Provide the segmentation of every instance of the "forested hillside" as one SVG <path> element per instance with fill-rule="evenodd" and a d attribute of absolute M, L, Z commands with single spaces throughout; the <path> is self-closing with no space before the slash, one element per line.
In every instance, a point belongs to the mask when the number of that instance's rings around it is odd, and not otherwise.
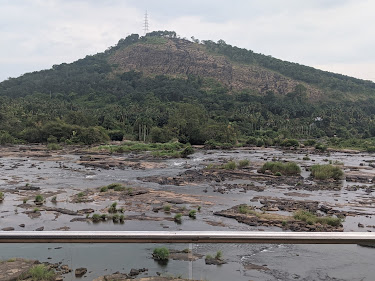
<path fill-rule="evenodd" d="M 12 78 L 0 83 L 0 143 L 33 142 L 95 143 L 125 138 L 130 139 L 157 142 L 166 142 L 177 138 L 182 143 L 203 144 L 208 141 L 234 144 L 239 140 L 260 145 L 280 144 L 287 138 L 298 138 L 309 139 L 328 136 L 344 139 L 359 139 L 375 137 L 375 83 L 323 71 L 309 67 L 287 62 L 228 45 L 222 40 L 216 43 L 211 41 L 193 42 L 178 38 L 174 32 L 152 32 L 143 38 L 135 34 L 120 40 L 118 44 L 102 53 L 87 57 L 70 64 L 55 65 L 52 69 L 26 74 L 18 78 Z"/>

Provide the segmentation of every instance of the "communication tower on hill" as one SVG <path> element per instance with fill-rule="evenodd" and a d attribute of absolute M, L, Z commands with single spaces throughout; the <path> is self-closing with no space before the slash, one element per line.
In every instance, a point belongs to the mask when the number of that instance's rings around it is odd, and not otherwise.
<path fill-rule="evenodd" d="M 149 28 L 148 15 L 147 11 L 146 9 L 144 20 L 144 35 L 145 35 L 149 32 Z"/>

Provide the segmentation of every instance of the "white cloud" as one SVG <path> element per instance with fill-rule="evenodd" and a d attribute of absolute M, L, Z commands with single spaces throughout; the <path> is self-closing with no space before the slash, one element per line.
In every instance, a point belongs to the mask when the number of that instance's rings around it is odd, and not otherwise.
<path fill-rule="evenodd" d="M 283 0 L 248 1 L 234 0 L 230 1 L 216 0 L 199 1 L 195 0 L 185 2 L 172 0 L 157 1 L 135 0 L 25 0 L 9 1 L 3 0 L 0 7 L 0 81 L 10 76 L 17 76 L 27 71 L 48 68 L 55 64 L 74 61 L 87 55 L 103 51 L 131 33 L 142 33 L 143 16 L 145 9 L 149 8 L 150 26 L 153 30 L 174 30 L 183 37 L 215 40 L 224 39 L 227 43 L 283 59 L 313 66 L 321 66 L 328 69 L 366 79 L 375 79 L 367 73 L 373 73 L 375 69 L 375 33 L 372 29 L 375 19 L 372 14 L 375 9 L 375 2 L 368 0 Z"/>
<path fill-rule="evenodd" d="M 312 66 L 314 67 L 323 70 L 338 73 L 349 76 L 357 76 L 361 78 L 361 79 L 375 81 L 375 68 L 373 63 L 356 63 L 350 64 L 340 63 L 342 64 L 314 65 Z"/>

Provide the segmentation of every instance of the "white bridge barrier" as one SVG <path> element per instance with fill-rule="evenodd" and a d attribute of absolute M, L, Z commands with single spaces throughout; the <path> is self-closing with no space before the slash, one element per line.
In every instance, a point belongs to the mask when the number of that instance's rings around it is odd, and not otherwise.
<path fill-rule="evenodd" d="M 363 232 L 265 232 L 233 231 L 128 231 L 45 231 L 41 232 L 35 231 L 17 231 L 13 232 L 0 232 L 0 243 L 254 243 L 277 244 L 375 244 L 375 233 Z"/>

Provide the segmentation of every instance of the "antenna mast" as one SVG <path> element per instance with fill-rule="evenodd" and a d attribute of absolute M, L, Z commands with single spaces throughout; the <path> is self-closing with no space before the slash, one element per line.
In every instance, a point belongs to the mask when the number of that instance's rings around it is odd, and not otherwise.
<path fill-rule="evenodd" d="M 145 13 L 144 24 L 144 32 L 145 36 L 149 31 L 149 27 L 148 16 L 147 9 Z"/>

